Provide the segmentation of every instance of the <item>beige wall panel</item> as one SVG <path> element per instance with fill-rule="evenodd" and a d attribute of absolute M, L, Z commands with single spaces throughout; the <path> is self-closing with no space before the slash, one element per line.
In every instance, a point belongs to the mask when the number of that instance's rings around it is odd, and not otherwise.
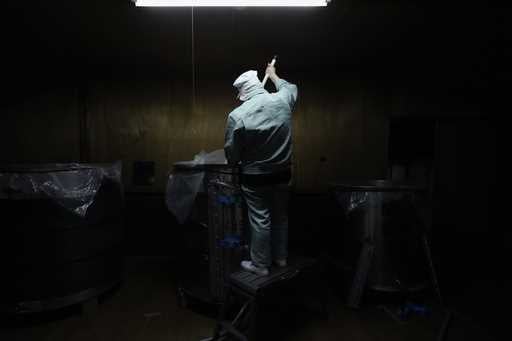
<path fill-rule="evenodd" d="M 195 102 L 192 98 L 190 82 L 172 79 L 167 81 L 99 81 L 92 84 L 86 102 L 87 114 L 86 135 L 91 162 L 109 162 L 120 160 L 124 163 L 124 180 L 128 190 L 160 192 L 164 190 L 168 175 L 174 162 L 193 159 L 196 154 L 203 150 L 207 152 L 223 148 L 224 132 L 227 114 L 237 106 L 236 93 L 229 82 L 212 80 L 196 82 Z M 322 84 L 321 89 L 330 89 L 330 93 L 318 90 L 315 82 L 299 82 L 299 101 L 293 116 L 295 189 L 301 191 L 324 191 L 329 183 L 354 178 L 380 178 L 386 175 L 387 143 L 387 118 L 380 104 L 362 88 L 356 85 Z M 79 160 L 79 111 L 82 107 L 74 90 L 58 90 L 7 108 L 1 127 L 4 151 L 1 157 L 3 162 L 66 162 Z M 155 162 L 156 174 L 154 186 L 138 188 L 132 186 L 133 164 L 135 160 Z"/>

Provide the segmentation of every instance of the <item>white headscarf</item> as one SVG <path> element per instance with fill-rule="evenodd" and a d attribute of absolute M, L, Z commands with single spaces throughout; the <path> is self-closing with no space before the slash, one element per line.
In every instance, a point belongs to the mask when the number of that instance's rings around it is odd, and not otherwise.
<path fill-rule="evenodd" d="M 237 88 L 239 92 L 237 97 L 242 101 L 244 101 L 259 93 L 263 93 L 264 91 L 262 84 L 257 75 L 257 71 L 252 70 L 242 73 L 234 82 L 233 86 Z"/>

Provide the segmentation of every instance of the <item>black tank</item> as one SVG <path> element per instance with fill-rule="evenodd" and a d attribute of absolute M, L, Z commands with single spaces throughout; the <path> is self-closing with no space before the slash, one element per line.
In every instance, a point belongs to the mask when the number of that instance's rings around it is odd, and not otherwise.
<path fill-rule="evenodd" d="M 0 284 L 0 311 L 4 313 L 24 313 L 57 309 L 93 298 L 109 290 L 121 281 L 123 266 L 123 217 L 124 198 L 121 177 L 121 163 L 107 164 L 72 164 L 13 165 L 0 167 L 0 266 L 2 273 Z"/>

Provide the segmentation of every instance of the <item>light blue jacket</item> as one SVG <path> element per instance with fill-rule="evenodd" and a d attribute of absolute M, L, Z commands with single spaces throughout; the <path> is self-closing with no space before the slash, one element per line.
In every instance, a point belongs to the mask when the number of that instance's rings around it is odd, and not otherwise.
<path fill-rule="evenodd" d="M 236 108 L 229 114 L 225 134 L 225 141 L 224 150 L 229 164 L 240 165 L 244 174 L 267 174 L 289 169 L 291 165 L 292 145 L 292 126 L 291 117 L 293 108 L 297 98 L 297 86 L 280 78 L 276 83 L 277 92 L 269 93 L 262 87 L 255 90 L 243 104 Z"/>

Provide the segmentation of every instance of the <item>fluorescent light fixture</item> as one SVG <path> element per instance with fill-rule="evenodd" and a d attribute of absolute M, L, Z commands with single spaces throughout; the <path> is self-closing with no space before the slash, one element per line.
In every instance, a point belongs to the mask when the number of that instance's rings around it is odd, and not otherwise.
<path fill-rule="evenodd" d="M 133 0 L 137 7 L 325 7 L 331 0 Z"/>

